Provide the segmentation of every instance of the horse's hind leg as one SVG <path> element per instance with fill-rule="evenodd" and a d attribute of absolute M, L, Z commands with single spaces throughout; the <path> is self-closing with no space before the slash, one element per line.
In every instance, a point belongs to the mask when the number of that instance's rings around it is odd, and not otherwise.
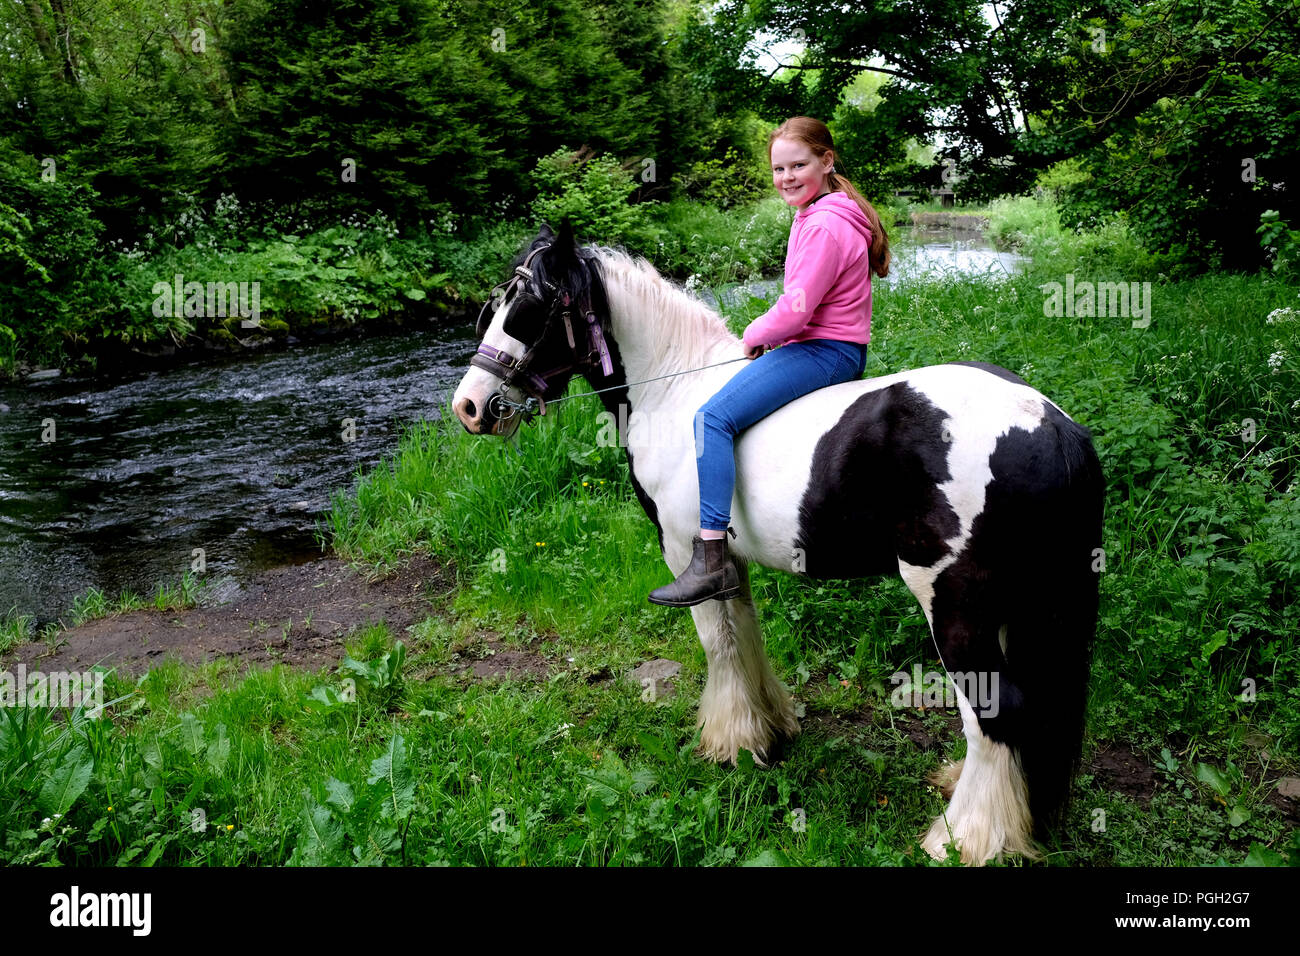
<path fill-rule="evenodd" d="M 959 687 L 957 697 L 967 741 L 967 754 L 963 761 L 946 767 L 945 782 L 955 781 L 948 807 L 932 824 L 922 840 L 922 846 L 934 858 L 943 860 L 947 856 L 946 844 L 957 845 L 963 863 L 980 865 L 1004 853 L 1018 853 L 1031 858 L 1039 855 L 1033 843 L 1028 791 L 1018 754 L 1009 744 L 996 741 L 983 732 L 973 707 Z"/>
<path fill-rule="evenodd" d="M 1028 788 L 1017 743 L 1024 717 L 1023 695 L 1008 669 L 1004 648 L 1006 629 L 995 621 L 989 601 L 974 596 L 981 588 L 972 582 L 956 583 L 950 578 L 940 584 L 934 605 L 933 633 L 943 661 L 954 684 L 968 749 L 960 766 L 950 765 L 945 776 L 953 783 L 950 802 L 944 814 L 935 820 L 921 843 L 934 858 L 946 857 L 946 844 L 955 843 L 964 863 L 980 865 L 1007 852 L 1036 858 Z"/>
<path fill-rule="evenodd" d="M 1006 630 L 996 618 L 994 593 L 987 578 L 968 577 L 956 568 L 940 573 L 905 565 L 903 577 L 921 601 L 947 673 L 953 679 L 967 743 L 967 754 L 961 762 L 945 766 L 933 780 L 952 795 L 947 808 L 922 837 L 922 846 L 934 859 L 946 858 L 948 843 L 957 845 L 963 863 L 980 865 L 1007 852 L 1037 857 L 1026 779 L 1016 744 L 1024 718 L 1023 696 L 1009 672 L 1003 646 Z"/>
<path fill-rule="evenodd" d="M 741 591 L 740 597 L 725 602 L 710 600 L 690 608 L 706 655 L 708 670 L 706 685 L 700 700 L 698 723 L 701 728 L 700 755 L 719 762 L 735 762 L 740 747 L 750 751 L 760 765 L 770 759 L 777 744 L 800 733 L 790 694 L 776 677 L 767 658 L 751 594 L 748 573 L 743 562 L 737 561 Z"/>

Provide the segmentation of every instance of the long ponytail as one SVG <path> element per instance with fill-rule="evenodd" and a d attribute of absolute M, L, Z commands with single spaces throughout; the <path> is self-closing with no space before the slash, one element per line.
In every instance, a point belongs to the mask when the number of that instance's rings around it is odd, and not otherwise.
<path fill-rule="evenodd" d="M 887 277 L 891 260 L 888 237 L 873 206 L 844 175 L 833 171 L 829 175 L 827 183 L 829 191 L 843 191 L 860 207 L 870 226 L 872 236 L 869 251 L 870 268 L 878 277 Z M 789 119 L 776 128 L 769 137 L 769 162 L 772 144 L 780 137 L 804 143 L 819 159 L 827 152 L 834 150 L 831 134 L 825 123 L 812 117 L 798 116 Z"/>
<path fill-rule="evenodd" d="M 866 217 L 871 229 L 872 238 L 869 253 L 871 270 L 882 279 L 888 274 L 891 257 L 888 238 L 875 209 L 870 203 L 847 178 L 837 172 L 832 172 L 828 178 L 828 186 L 831 191 L 842 190 L 857 203 Z"/>

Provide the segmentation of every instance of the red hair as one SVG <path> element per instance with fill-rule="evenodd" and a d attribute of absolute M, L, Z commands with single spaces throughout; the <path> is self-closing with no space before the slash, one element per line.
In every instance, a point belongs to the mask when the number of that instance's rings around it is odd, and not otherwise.
<path fill-rule="evenodd" d="M 834 171 L 833 167 L 826 184 L 831 191 L 843 191 L 861 208 L 869 223 L 872 237 L 869 252 L 870 267 L 875 274 L 882 278 L 887 275 L 891 258 L 887 235 L 874 208 L 843 174 Z M 830 132 L 825 123 L 812 117 L 796 116 L 785 121 L 770 134 L 768 148 L 770 166 L 772 146 L 779 137 L 804 144 L 820 160 L 827 152 L 831 152 L 833 164 L 835 157 L 834 146 Z"/>

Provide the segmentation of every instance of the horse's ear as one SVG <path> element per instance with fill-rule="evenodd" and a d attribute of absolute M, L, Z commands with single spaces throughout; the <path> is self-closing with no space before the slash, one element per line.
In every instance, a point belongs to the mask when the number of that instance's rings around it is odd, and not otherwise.
<path fill-rule="evenodd" d="M 555 234 L 548 223 L 542 222 L 540 229 L 539 238 L 547 240 L 554 240 Z"/>
<path fill-rule="evenodd" d="M 560 219 L 558 232 L 555 236 L 553 247 L 555 254 L 556 262 L 568 262 L 577 260 L 577 245 L 574 228 L 570 219 L 566 216 Z"/>

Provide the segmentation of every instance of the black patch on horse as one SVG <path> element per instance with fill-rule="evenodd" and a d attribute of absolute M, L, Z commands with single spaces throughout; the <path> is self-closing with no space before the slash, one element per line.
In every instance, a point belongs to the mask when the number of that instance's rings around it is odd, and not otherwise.
<path fill-rule="evenodd" d="M 589 279 L 588 292 L 592 309 L 601 321 L 607 347 L 611 356 L 613 372 L 609 377 L 604 376 L 598 366 L 585 371 L 584 376 L 593 389 L 613 389 L 601 393 L 599 397 L 606 411 L 611 414 L 615 424 L 630 421 L 632 412 L 625 371 L 618 345 L 610 329 L 610 313 L 599 259 L 593 255 L 580 254 Z M 619 435 L 627 458 L 629 474 L 636 498 L 656 529 L 661 555 L 664 550 L 663 532 L 655 504 L 636 477 L 632 452 L 626 443 L 626 436 Z"/>
<path fill-rule="evenodd" d="M 815 447 L 809 482 L 799 506 L 800 525 L 794 546 L 802 550 L 808 577 L 843 578 L 898 573 L 898 560 L 929 567 L 949 552 L 946 540 L 959 534 L 960 521 L 938 486 L 951 479 L 947 458 L 950 445 L 942 440 L 943 424 L 948 415 L 907 383 L 899 383 L 865 394 L 848 407 L 837 423 L 823 435 Z"/>
<path fill-rule="evenodd" d="M 1043 422 L 1031 432 L 1015 426 L 999 439 L 989 460 L 992 477 L 981 513 L 974 519 L 970 537 L 960 556 L 936 578 L 932 608 L 936 642 L 949 672 L 998 675 L 997 711 L 971 700 L 982 731 L 993 740 L 1020 748 L 1036 830 L 1041 833 L 1060 812 L 1079 753 L 1092 638 L 1098 603 L 1094 550 L 1101 547 L 1104 480 L 1087 431 L 1045 401 Z M 1007 626 L 1005 657 L 999 642 L 999 630 Z"/>

